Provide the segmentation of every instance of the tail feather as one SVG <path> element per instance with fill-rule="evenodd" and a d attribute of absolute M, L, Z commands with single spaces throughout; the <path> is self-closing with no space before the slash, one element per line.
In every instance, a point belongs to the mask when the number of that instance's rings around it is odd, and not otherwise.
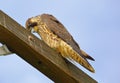
<path fill-rule="evenodd" d="M 77 62 L 90 71 L 94 73 L 95 72 L 94 68 L 90 65 L 88 61 L 82 57 L 76 54 L 72 56 L 72 59 L 76 61 Z"/>
<path fill-rule="evenodd" d="M 93 61 L 95 61 L 95 59 L 90 56 L 82 50 L 81 49 L 81 53 L 84 57 Z"/>
<path fill-rule="evenodd" d="M 65 42 L 63 41 L 61 41 L 60 46 L 58 49 L 59 52 L 60 50 L 61 55 L 66 58 L 72 59 L 83 66 L 84 67 L 90 71 L 94 73 L 95 72 L 94 68 L 90 65 L 88 61 L 87 61 L 85 56 L 86 56 L 85 52 L 83 50 L 81 53 L 77 53 L 74 49 L 73 51 L 73 48 Z M 83 55 L 84 55 L 84 56 L 83 57 Z M 93 60 L 94 60 L 94 59 L 93 58 Z"/>

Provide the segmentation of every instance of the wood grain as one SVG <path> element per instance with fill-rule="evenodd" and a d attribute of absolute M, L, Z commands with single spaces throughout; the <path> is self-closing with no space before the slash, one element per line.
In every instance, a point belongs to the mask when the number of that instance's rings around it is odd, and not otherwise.
<path fill-rule="evenodd" d="M 16 53 L 16 54 L 22 58 L 27 62 L 33 66 L 45 75 L 52 80 L 57 83 L 97 83 L 97 82 L 81 70 L 79 69 L 71 63 L 65 60 L 58 54 L 52 49 L 49 47 L 42 41 L 29 32 L 23 27 L 7 15 L 1 11 L 0 12 L 0 42 L 6 44 L 12 52 Z"/>

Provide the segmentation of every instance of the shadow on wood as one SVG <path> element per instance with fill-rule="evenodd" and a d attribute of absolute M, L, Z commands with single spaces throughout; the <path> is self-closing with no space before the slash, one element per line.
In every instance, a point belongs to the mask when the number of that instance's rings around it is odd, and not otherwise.
<path fill-rule="evenodd" d="M 49 47 L 43 42 L 29 32 L 19 24 L 11 18 L 1 11 L 0 12 L 0 42 L 6 44 L 11 51 L 15 53 L 29 63 L 52 80 L 57 83 L 97 83 L 97 82 L 81 70 L 79 69 L 71 63 L 67 61 L 67 64 L 65 61 L 62 57 Z"/>

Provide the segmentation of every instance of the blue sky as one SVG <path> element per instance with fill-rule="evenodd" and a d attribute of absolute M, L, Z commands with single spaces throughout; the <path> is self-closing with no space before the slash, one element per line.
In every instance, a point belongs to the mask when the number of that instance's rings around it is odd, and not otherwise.
<path fill-rule="evenodd" d="M 84 50 L 93 57 L 94 57 L 96 61 L 94 62 L 90 62 L 93 66 L 95 68 L 96 72 L 97 73 L 93 74 L 88 71 L 80 66 L 79 67 L 96 80 L 100 83 L 119 83 L 120 81 L 119 76 L 120 78 L 120 64 L 119 66 L 120 60 L 120 9 L 120 1 L 118 0 L 70 0 L 58 0 L 60 1 L 54 0 L 36 0 L 32 1 L 28 0 L 5 0 L 0 2 L 0 9 L 6 13 L 14 19 L 23 26 L 24 26 L 27 19 L 33 16 L 35 16 L 41 14 L 46 13 L 54 15 L 57 19 L 63 23 L 63 24 L 72 35 L 76 41 L 77 41 L 81 48 L 82 49 Z M 26 62 L 15 54 L 8 56 L 1 56 L 0 59 L 0 83 L 49 83 L 53 83 L 53 82 Z"/>

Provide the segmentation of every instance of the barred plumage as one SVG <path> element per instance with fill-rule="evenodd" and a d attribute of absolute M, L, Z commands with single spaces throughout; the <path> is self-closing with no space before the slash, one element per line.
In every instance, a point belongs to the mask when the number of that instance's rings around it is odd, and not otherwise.
<path fill-rule="evenodd" d="M 49 46 L 54 49 L 58 52 L 65 58 L 69 58 L 74 60 L 83 66 L 87 69 L 92 72 L 94 72 L 94 70 L 92 66 L 90 65 L 86 59 L 87 58 L 93 60 L 95 60 L 79 48 L 78 44 L 77 44 L 69 33 L 60 22 L 59 22 L 53 17 L 51 17 L 51 15 L 44 14 L 46 15 L 33 17 L 27 20 L 26 24 L 26 28 L 29 30 L 32 30 L 29 28 L 33 27 L 34 31 L 38 33 L 43 41 Z M 52 25 L 49 23 L 52 23 L 56 25 L 54 26 L 46 26 L 48 25 Z M 47 22 L 51 20 L 54 21 L 54 22 Z M 56 22 L 56 23 L 60 23 L 58 24 L 60 25 L 53 23 Z M 47 18 L 43 20 L 42 18 Z M 48 18 L 44 17 L 47 16 L 48 16 Z M 47 19 L 49 20 L 46 20 Z"/>

